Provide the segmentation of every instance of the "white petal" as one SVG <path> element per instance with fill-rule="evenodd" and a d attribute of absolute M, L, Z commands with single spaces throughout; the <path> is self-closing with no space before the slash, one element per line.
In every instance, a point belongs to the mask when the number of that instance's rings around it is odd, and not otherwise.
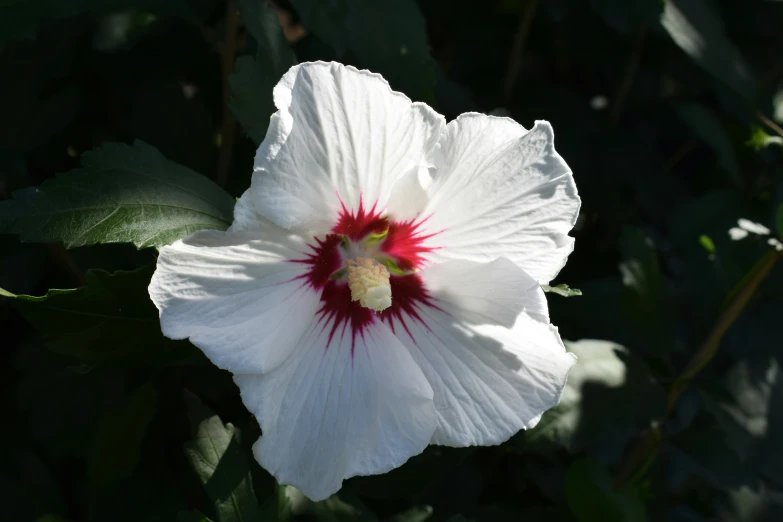
<path fill-rule="evenodd" d="M 397 181 L 392 189 L 387 205 L 388 214 L 396 220 L 401 221 L 414 220 L 419 215 L 426 204 L 428 199 L 426 188 L 432 182 L 427 168 L 423 167 L 412 169 L 412 170 Z"/>
<path fill-rule="evenodd" d="M 488 445 L 501 443 L 520 430 L 535 427 L 543 412 L 557 404 L 565 384 L 568 371 L 575 361 L 573 355 L 566 352 L 555 327 L 530 316 L 523 309 L 540 316 L 543 297 L 539 286 L 511 286 L 526 277 L 518 267 L 509 261 L 500 260 L 487 264 L 474 264 L 470 271 L 453 268 L 450 262 L 425 268 L 420 274 L 428 290 L 435 299 L 435 307 L 421 306 L 416 309 L 419 320 L 412 317 L 403 318 L 404 327 L 395 325 L 395 332 L 420 366 L 433 389 L 439 421 L 431 443 L 453 446 Z"/>
<path fill-rule="evenodd" d="M 352 351 L 351 333 L 329 343 L 329 328 L 314 323 L 288 359 L 273 371 L 263 375 L 236 375 L 235 379 L 247 407 L 258 419 L 264 434 L 254 446 L 255 457 L 280 483 L 294 485 L 312 500 L 321 500 L 336 492 L 344 479 L 352 476 L 384 473 L 399 466 L 426 447 L 435 427 L 435 415 L 431 388 L 409 354 L 386 326 L 379 321 L 365 329 Z"/>
<path fill-rule="evenodd" d="M 739 227 L 745 231 L 759 235 L 770 235 L 770 229 L 765 226 L 755 222 L 749 220 L 744 218 L 739 218 L 738 223 Z"/>
<path fill-rule="evenodd" d="M 499 324 L 510 328 L 514 324 L 519 313 L 523 312 L 540 322 L 549 323 L 547 304 L 544 292 L 534 279 L 506 258 L 499 258 L 489 263 L 480 263 L 466 260 L 452 261 L 428 267 L 420 274 L 430 293 L 460 309 L 460 318 L 474 324 Z"/>
<path fill-rule="evenodd" d="M 348 211 L 357 210 L 361 201 L 370 209 L 374 204 L 379 212 L 384 209 L 395 182 L 413 169 L 425 163 L 427 154 L 434 147 L 445 124 L 445 119 L 425 104 L 412 102 L 401 93 L 393 92 L 387 82 L 379 75 L 334 63 L 315 62 L 297 65 L 289 70 L 274 89 L 275 104 L 279 110 L 273 115 L 266 138 L 257 151 L 252 186 L 256 206 L 263 215 L 285 228 L 325 232 L 333 226 L 343 203 Z"/>
<path fill-rule="evenodd" d="M 736 227 L 732 227 L 728 232 L 732 240 L 739 240 L 743 239 L 748 236 L 748 231 L 744 229 Z"/>
<path fill-rule="evenodd" d="M 306 258 L 307 247 L 300 238 L 266 221 L 253 233 L 240 232 L 201 231 L 160 250 L 157 266 L 149 288 L 150 296 L 160 311 L 161 325 L 164 335 L 174 339 L 188 338 L 205 353 L 215 365 L 236 373 L 266 371 L 280 363 L 312 322 L 319 305 L 320 294 L 299 279 L 309 270 L 307 266 L 289 260 Z"/>
<path fill-rule="evenodd" d="M 421 216 L 427 218 L 422 227 L 424 233 L 439 233 L 426 243 L 437 249 L 429 255 L 430 260 L 461 259 L 488 261 L 501 256 L 508 257 L 542 284 L 546 284 L 557 275 L 573 248 L 573 238 L 568 235 L 578 216 L 580 202 L 570 168 L 555 151 L 552 127 L 546 122 L 538 121 L 532 130 L 527 131 L 513 120 L 469 113 L 449 123 L 439 142 L 433 162 L 436 168 L 433 183 L 428 192 L 430 199 Z"/>

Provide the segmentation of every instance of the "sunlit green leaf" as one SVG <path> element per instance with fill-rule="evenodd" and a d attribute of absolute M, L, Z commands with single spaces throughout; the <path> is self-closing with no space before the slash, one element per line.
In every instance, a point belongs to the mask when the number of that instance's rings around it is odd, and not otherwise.
<path fill-rule="evenodd" d="M 706 251 L 710 254 L 714 254 L 716 250 L 713 240 L 707 235 L 703 234 L 699 236 L 699 242 Z"/>
<path fill-rule="evenodd" d="M 248 458 L 241 449 L 238 438 L 238 430 L 230 423 L 224 424 L 218 415 L 213 412 L 192 394 L 186 393 L 185 397 L 193 430 L 192 440 L 186 445 L 185 453 L 193 469 L 214 505 L 217 522 L 246 522 L 261 519 L 261 512 L 253 489 Z"/>
<path fill-rule="evenodd" d="M 555 286 L 543 285 L 542 286 L 543 291 L 549 293 L 554 293 L 560 295 L 564 297 L 581 296 L 582 294 L 581 290 L 575 288 L 571 288 L 566 284 L 560 284 Z"/>
<path fill-rule="evenodd" d="M 110 412 L 99 421 L 88 459 L 88 476 L 93 488 L 100 489 L 131 474 L 137 465 L 141 455 L 141 446 L 145 436 L 147 427 L 155 414 L 157 400 L 155 390 L 151 383 L 147 383 L 135 391 L 124 405 Z"/>
<path fill-rule="evenodd" d="M 83 168 L 59 175 L 39 186 L 17 191 L 13 200 L 0 202 L 0 233 L 17 233 L 23 241 L 51 242 L 60 240 L 69 248 L 98 243 L 129 242 L 140 248 L 163 246 L 201 229 L 225 229 L 231 224 L 234 200 L 208 179 L 183 166 L 168 160 L 150 145 L 137 141 L 133 146 L 117 143 L 109 143 L 82 155 Z"/>
<path fill-rule="evenodd" d="M 750 139 L 745 143 L 757 152 L 771 145 L 783 146 L 783 137 L 779 136 L 772 136 L 768 134 L 760 127 L 754 127 Z"/>

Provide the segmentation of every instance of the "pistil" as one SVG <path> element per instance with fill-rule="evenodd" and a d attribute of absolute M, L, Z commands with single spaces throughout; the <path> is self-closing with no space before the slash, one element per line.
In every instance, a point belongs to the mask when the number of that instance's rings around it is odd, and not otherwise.
<path fill-rule="evenodd" d="M 354 260 L 350 260 L 346 262 L 348 274 L 347 279 L 351 294 L 351 300 L 360 302 L 361 306 L 380 312 L 391 306 L 391 298 L 390 273 L 384 265 L 369 258 L 359 257 Z"/>

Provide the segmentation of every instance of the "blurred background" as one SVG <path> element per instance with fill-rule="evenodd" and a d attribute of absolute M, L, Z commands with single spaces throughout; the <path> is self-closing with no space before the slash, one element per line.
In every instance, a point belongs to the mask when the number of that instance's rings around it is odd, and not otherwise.
<path fill-rule="evenodd" d="M 156 312 L 145 293 L 156 251 L 122 243 L 66 249 L 59 243 L 22 242 L 17 234 L 0 235 L 0 287 L 14 294 L 44 295 L 51 288 L 90 288 L 43 303 L 0 297 L 2 431 L 0 437 L 0 519 L 12 521 L 173 521 L 285 520 L 418 522 L 427 521 L 783 521 L 783 270 L 774 246 L 783 228 L 783 1 L 775 0 L 325 0 L 0 0 L 0 199 L 80 166 L 80 154 L 107 142 L 145 141 L 171 160 L 212 179 L 236 198 L 249 186 L 253 157 L 272 113 L 271 88 L 289 66 L 298 61 L 337 60 L 384 74 L 394 88 L 430 104 L 450 119 L 467 110 L 509 116 L 529 128 L 537 118 L 554 125 L 557 149 L 572 168 L 583 203 L 573 255 L 556 281 L 582 291 L 548 292 L 552 320 L 579 359 L 560 405 L 545 415 L 539 426 L 498 447 L 460 449 L 432 447 L 388 475 L 349 479 L 339 495 L 317 505 L 280 486 L 254 462 L 249 449 L 260 429 L 242 405 L 230 375 L 213 367 L 189 343 L 166 341 L 159 333 Z M 226 444 L 208 470 L 193 460 L 204 425 Z M 78 311 L 98 308 L 127 310 L 123 317 L 99 317 Z M 738 227 L 739 218 L 763 225 Z M 107 274 L 134 269 L 118 279 Z"/>

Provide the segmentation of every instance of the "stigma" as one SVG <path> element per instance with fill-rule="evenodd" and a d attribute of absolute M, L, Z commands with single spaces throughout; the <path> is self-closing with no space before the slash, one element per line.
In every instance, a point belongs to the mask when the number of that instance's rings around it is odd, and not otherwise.
<path fill-rule="evenodd" d="M 360 302 L 361 306 L 380 312 L 391 306 L 391 298 L 390 273 L 384 265 L 369 258 L 359 257 L 354 260 L 350 260 L 346 262 L 348 274 L 347 279 L 351 295 L 351 300 Z"/>

